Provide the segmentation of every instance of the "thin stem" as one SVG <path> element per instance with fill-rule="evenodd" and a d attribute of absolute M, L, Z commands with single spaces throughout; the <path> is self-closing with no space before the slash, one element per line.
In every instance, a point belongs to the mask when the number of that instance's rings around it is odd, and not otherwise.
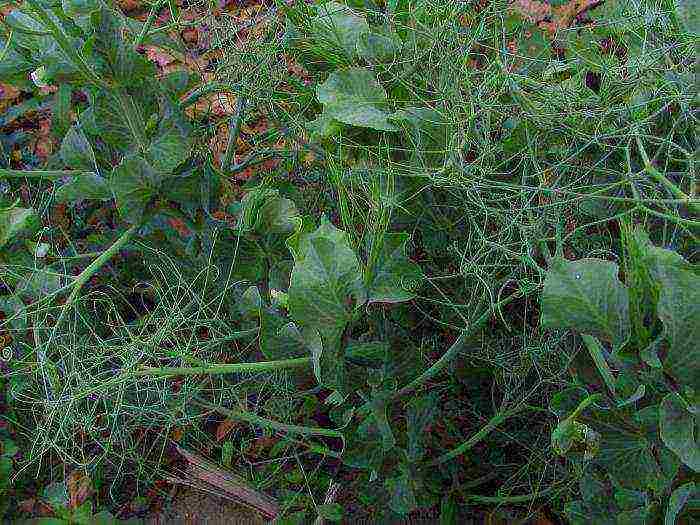
<path fill-rule="evenodd" d="M 81 170 L 24 170 L 0 169 L 0 178 L 21 178 L 38 179 L 54 181 L 68 176 L 73 177 L 79 177 L 88 174 L 93 174 L 93 172 Z"/>
<path fill-rule="evenodd" d="M 230 93 L 234 92 L 234 88 L 230 84 L 221 82 L 212 82 L 203 85 L 195 89 L 180 102 L 180 107 L 183 109 L 188 107 L 196 103 L 202 97 L 212 93 Z"/>
<path fill-rule="evenodd" d="M 257 372 L 297 368 L 308 368 L 311 364 L 311 357 L 303 357 L 301 358 L 265 362 L 243 363 L 228 363 L 205 366 L 187 367 L 178 367 L 146 368 L 137 370 L 129 374 L 133 377 L 167 377 L 197 375 L 214 375 L 247 372 Z"/>
<path fill-rule="evenodd" d="M 461 351 L 466 341 L 491 318 L 493 312 L 511 302 L 520 295 L 514 294 L 494 305 L 492 308 L 488 308 L 479 318 L 468 327 L 461 332 L 457 339 L 439 360 L 414 380 L 395 393 L 391 398 L 395 399 L 402 397 L 413 391 L 440 373 Z"/>
<path fill-rule="evenodd" d="M 287 360 L 247 363 L 228 363 L 194 367 L 141 368 L 125 372 L 106 380 L 100 382 L 95 386 L 80 393 L 75 399 L 83 399 L 89 396 L 127 382 L 140 377 L 170 377 L 200 375 L 217 375 L 246 372 L 259 372 L 306 367 L 310 365 L 312 358 L 297 358 Z"/>
<path fill-rule="evenodd" d="M 493 431 L 499 425 L 512 416 L 518 413 L 526 408 L 526 406 L 521 405 L 512 409 L 500 411 L 489 420 L 486 425 L 470 438 L 466 441 L 454 449 L 426 463 L 423 467 L 430 467 L 442 464 L 463 454 L 481 441 Z"/>
<path fill-rule="evenodd" d="M 514 496 L 483 496 L 479 495 L 461 494 L 465 499 L 479 503 L 494 504 L 505 504 L 528 503 L 534 500 L 550 494 L 559 488 L 558 486 L 554 486 L 539 492 L 534 492 L 529 494 Z"/>
<path fill-rule="evenodd" d="M 165 0 L 159 0 L 152 6 L 147 18 L 142 27 L 140 32 L 135 39 L 133 45 L 134 50 L 140 47 L 148 34 L 158 14 L 158 12 L 163 4 Z"/>
<path fill-rule="evenodd" d="M 231 165 L 236 149 L 237 140 L 240 133 L 242 122 L 243 121 L 247 102 L 245 98 L 239 97 L 237 102 L 235 115 L 231 118 L 229 126 L 229 134 L 227 146 L 221 168 L 222 172 L 227 173 Z"/>
<path fill-rule="evenodd" d="M 696 202 L 663 174 L 654 166 L 649 158 L 639 135 L 637 134 L 635 138 L 637 146 L 645 166 L 644 171 L 657 181 L 662 184 L 677 198 L 683 200 L 694 213 L 700 213 L 700 203 Z"/>
<path fill-rule="evenodd" d="M 60 315 L 52 330 L 47 344 L 51 342 L 53 336 L 58 330 L 62 324 L 69 308 L 77 299 L 83 287 L 91 277 L 115 255 L 131 238 L 138 228 L 138 225 L 133 225 L 111 246 L 106 250 L 77 276 L 68 286 L 61 289 L 73 288 L 71 293 L 62 307 Z"/>
<path fill-rule="evenodd" d="M 201 399 L 197 399 L 197 403 L 204 407 L 217 412 L 229 418 L 245 421 L 270 430 L 278 431 L 307 436 L 322 436 L 342 439 L 344 444 L 344 435 L 338 430 L 315 427 L 310 427 L 295 425 L 289 425 L 272 420 L 260 417 L 254 414 L 240 410 L 233 409 L 229 409 L 209 403 Z"/>

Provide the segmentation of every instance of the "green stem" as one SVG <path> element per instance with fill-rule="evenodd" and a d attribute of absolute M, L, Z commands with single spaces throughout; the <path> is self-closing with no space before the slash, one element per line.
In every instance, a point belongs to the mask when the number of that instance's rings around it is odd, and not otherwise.
<path fill-rule="evenodd" d="M 144 40 L 148 34 L 154 22 L 161 7 L 164 2 L 163 0 L 158 0 L 151 8 L 147 18 L 142 27 L 140 32 L 135 39 L 133 45 L 134 50 L 141 46 Z"/>
<path fill-rule="evenodd" d="M 117 253 L 131 238 L 137 230 L 140 225 L 133 225 L 125 232 L 106 250 L 80 273 L 76 279 L 72 283 L 72 290 L 64 306 L 68 306 L 76 300 L 82 288 L 89 279 Z"/>
<path fill-rule="evenodd" d="M 37 0 L 27 0 L 27 2 L 45 27 L 50 31 L 54 39 L 60 48 L 85 77 L 89 81 L 103 88 L 109 88 L 108 84 L 96 74 L 78 51 L 78 48 L 69 40 L 67 36 L 59 26 L 55 24 L 53 20 L 47 13 Z"/>
<path fill-rule="evenodd" d="M 488 423 L 469 439 L 454 449 L 426 463 L 423 467 L 430 467 L 442 464 L 463 454 L 481 441 L 493 431 L 499 425 L 512 416 L 527 408 L 522 405 L 512 409 L 500 411 L 488 421 Z"/>
<path fill-rule="evenodd" d="M 229 136 L 224 158 L 221 165 L 221 171 L 225 174 L 227 173 L 231 165 L 236 149 L 237 140 L 239 136 L 247 102 L 245 98 L 239 96 L 237 103 L 235 115 L 231 118 L 229 128 Z"/>
<path fill-rule="evenodd" d="M 610 368 L 604 356 L 602 346 L 596 338 L 590 335 L 582 334 L 581 336 L 584 343 L 588 350 L 590 355 L 599 371 L 608 388 L 614 397 L 616 396 L 615 381 Z"/>
<path fill-rule="evenodd" d="M 395 393 L 392 397 L 394 399 L 400 398 L 413 391 L 440 373 L 461 351 L 466 341 L 490 319 L 495 308 L 504 306 L 520 296 L 518 294 L 514 294 L 495 304 L 493 309 L 489 308 L 474 322 L 468 327 L 461 332 L 457 339 L 439 360 L 419 376 L 407 385 Z"/>
<path fill-rule="evenodd" d="M 547 495 L 553 492 L 559 487 L 554 486 L 539 492 L 535 492 L 528 494 L 516 496 L 487 496 L 463 494 L 462 496 L 467 500 L 473 501 L 478 503 L 495 504 L 506 504 L 527 503 Z"/>
<path fill-rule="evenodd" d="M 0 178 L 24 178 L 49 180 L 51 181 L 60 179 L 67 176 L 77 177 L 89 174 L 93 174 L 93 172 L 78 170 L 24 170 L 0 169 Z"/>
<path fill-rule="evenodd" d="M 249 363 L 228 363 L 194 367 L 141 368 L 125 372 L 101 382 L 95 386 L 79 393 L 75 399 L 83 399 L 89 396 L 127 382 L 140 377 L 169 377 L 199 375 L 218 375 L 245 372 L 259 372 L 304 367 L 309 366 L 311 358 L 299 358 L 287 360 Z"/>
<path fill-rule="evenodd" d="M 671 181 L 654 166 L 649 158 L 639 135 L 637 134 L 635 138 L 637 146 L 645 166 L 644 171 L 657 181 L 666 187 L 675 197 L 684 201 L 690 210 L 696 213 L 700 214 L 700 203 L 692 199 L 676 185 Z"/>
<path fill-rule="evenodd" d="M 203 85 L 195 89 L 180 102 L 180 107 L 183 109 L 188 107 L 196 103 L 202 97 L 212 93 L 229 93 L 234 92 L 234 88 L 229 84 L 221 82 L 212 82 Z"/>
<path fill-rule="evenodd" d="M 297 368 L 308 368 L 311 364 L 311 357 L 299 358 L 275 361 L 247 363 L 232 363 L 218 364 L 206 366 L 185 367 L 144 368 L 131 372 L 131 377 L 166 377 L 200 375 L 214 375 L 247 372 L 257 372 Z"/>
<path fill-rule="evenodd" d="M 344 435 L 338 430 L 315 427 L 310 427 L 295 425 L 290 425 L 264 418 L 258 416 L 241 410 L 227 409 L 217 405 L 212 404 L 198 398 L 197 403 L 204 407 L 217 412 L 227 417 L 248 422 L 255 425 L 275 431 L 279 431 L 306 436 L 322 436 L 342 439 L 344 444 Z"/>

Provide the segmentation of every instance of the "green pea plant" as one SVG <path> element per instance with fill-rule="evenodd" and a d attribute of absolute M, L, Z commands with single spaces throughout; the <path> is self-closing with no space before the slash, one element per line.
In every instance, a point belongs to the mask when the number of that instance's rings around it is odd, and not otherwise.
<path fill-rule="evenodd" d="M 546 276 L 542 297 L 542 324 L 551 328 L 576 330 L 582 339 L 588 354 L 575 365 L 576 376 L 572 385 L 554 398 L 551 408 L 560 420 L 552 434 L 552 444 L 555 451 L 575 462 L 580 472 L 580 500 L 570 503 L 565 510 L 572 523 L 625 523 L 629 522 L 652 523 L 665 514 L 665 523 L 672 524 L 684 510 L 692 514 L 700 502 L 698 488 L 700 465 L 700 419 L 698 415 L 698 393 L 700 389 L 700 358 L 698 342 L 700 322 L 700 275 L 698 268 L 673 251 L 654 246 L 642 229 L 629 227 L 625 231 L 625 250 L 621 267 L 614 262 L 593 258 L 570 261 L 559 257 L 552 259 Z M 621 271 L 624 275 L 624 283 L 618 278 Z"/>

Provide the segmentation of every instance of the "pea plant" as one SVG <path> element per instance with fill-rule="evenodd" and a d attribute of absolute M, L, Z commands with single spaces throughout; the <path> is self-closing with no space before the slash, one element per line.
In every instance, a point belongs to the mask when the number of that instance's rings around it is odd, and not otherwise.
<path fill-rule="evenodd" d="M 548 269 L 542 296 L 542 323 L 552 328 L 568 328 L 580 333 L 589 354 L 577 371 L 578 381 L 556 396 L 551 407 L 560 420 L 552 435 L 553 449 L 575 462 L 581 470 L 581 499 L 567 506 L 567 514 L 573 523 L 584 523 L 591 519 L 601 523 L 617 523 L 630 520 L 652 521 L 665 512 L 665 523 L 673 523 L 685 505 L 697 506 L 697 475 L 700 471 L 698 401 L 700 370 L 697 339 L 700 320 L 698 308 L 700 277 L 697 268 L 672 251 L 654 246 L 640 229 L 629 229 L 626 235 L 626 249 L 622 267 L 626 282 L 619 280 L 620 267 L 614 262 L 591 258 L 572 261 L 555 258 Z"/>

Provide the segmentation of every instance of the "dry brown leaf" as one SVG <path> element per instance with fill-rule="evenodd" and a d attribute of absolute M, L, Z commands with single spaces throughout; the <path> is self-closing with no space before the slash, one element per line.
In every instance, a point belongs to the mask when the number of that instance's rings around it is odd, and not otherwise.
<path fill-rule="evenodd" d="M 218 425 L 216 433 L 216 440 L 219 442 L 223 441 L 228 435 L 231 431 L 236 425 L 235 421 L 231 419 L 226 419 Z"/>
<path fill-rule="evenodd" d="M 84 472 L 79 470 L 75 470 L 71 472 L 66 480 L 66 485 L 69 497 L 69 507 L 73 509 L 77 508 L 89 498 L 93 494 L 92 479 Z"/>
<path fill-rule="evenodd" d="M 155 46 L 147 45 L 144 48 L 146 56 L 149 60 L 153 62 L 158 66 L 162 68 L 176 61 L 176 58 L 166 51 L 162 49 Z"/>

